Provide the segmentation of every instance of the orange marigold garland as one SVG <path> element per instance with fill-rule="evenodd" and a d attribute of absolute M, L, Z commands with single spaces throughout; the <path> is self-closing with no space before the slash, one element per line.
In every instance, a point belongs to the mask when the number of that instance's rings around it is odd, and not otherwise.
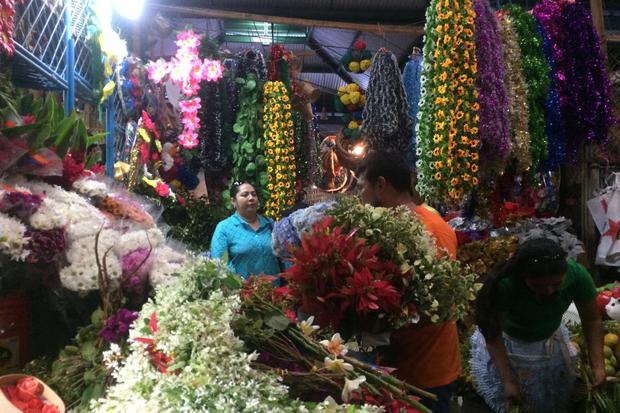
<path fill-rule="evenodd" d="M 264 125 L 264 153 L 267 166 L 268 180 L 267 188 L 270 195 L 265 206 L 265 215 L 277 220 L 281 218 L 283 212 L 294 205 L 295 199 L 295 186 L 296 174 L 295 159 L 294 124 L 292 116 L 290 98 L 285 84 L 280 81 L 270 81 L 265 83 L 264 90 L 264 113 L 263 117 Z"/>
<path fill-rule="evenodd" d="M 464 194 L 468 193 L 478 185 L 478 112 L 479 106 L 477 100 L 478 96 L 475 81 L 477 71 L 474 35 L 474 23 L 475 13 L 472 0 L 433 0 L 427 11 L 427 17 L 421 97 L 418 127 L 419 144 L 417 150 L 418 190 L 422 196 L 430 200 L 460 203 Z"/>

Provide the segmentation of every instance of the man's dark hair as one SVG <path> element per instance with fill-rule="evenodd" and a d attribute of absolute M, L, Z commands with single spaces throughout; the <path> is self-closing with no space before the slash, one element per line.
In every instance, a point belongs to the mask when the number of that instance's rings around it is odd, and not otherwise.
<path fill-rule="evenodd" d="M 357 171 L 357 176 L 363 176 L 365 180 L 373 184 L 376 183 L 377 179 L 381 176 L 397 190 L 403 192 L 411 192 L 411 174 L 407 165 L 402 155 L 394 152 L 382 151 L 371 151 L 362 161 L 359 165 Z"/>

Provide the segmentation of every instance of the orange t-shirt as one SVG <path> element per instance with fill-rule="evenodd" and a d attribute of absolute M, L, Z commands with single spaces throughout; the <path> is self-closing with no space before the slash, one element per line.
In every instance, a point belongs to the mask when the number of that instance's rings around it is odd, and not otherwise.
<path fill-rule="evenodd" d="M 440 324 L 421 323 L 396 330 L 391 337 L 391 346 L 395 358 L 396 376 L 415 386 L 426 389 L 448 385 L 457 379 L 461 370 L 461 365 L 458 336 L 456 323 L 452 321 Z M 414 211 L 431 234 L 435 237 L 437 246 L 446 250 L 451 259 L 456 259 L 457 241 L 456 234 L 437 212 L 428 207 L 422 206 L 416 206 Z"/>

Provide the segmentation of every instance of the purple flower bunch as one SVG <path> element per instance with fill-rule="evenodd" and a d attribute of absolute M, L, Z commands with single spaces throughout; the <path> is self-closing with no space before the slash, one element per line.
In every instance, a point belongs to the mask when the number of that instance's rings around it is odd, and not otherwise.
<path fill-rule="evenodd" d="M 152 257 L 148 248 L 141 247 L 134 250 L 122 257 L 121 262 L 122 270 L 123 272 L 121 284 L 122 289 L 125 294 L 134 294 L 139 296 L 143 295 L 147 287 L 149 275 L 152 267 Z"/>
<path fill-rule="evenodd" d="M 66 246 L 65 234 L 63 229 L 59 228 L 48 230 L 39 230 L 30 228 L 26 231 L 26 235 L 29 239 L 27 248 L 30 252 L 27 260 L 32 263 L 47 264 L 54 262 L 64 253 Z"/>
<path fill-rule="evenodd" d="M 38 210 L 43 200 L 41 196 L 19 191 L 11 191 L 5 193 L 0 200 L 0 212 L 2 212 L 20 219 L 25 222 Z"/>
<path fill-rule="evenodd" d="M 138 312 L 132 311 L 122 307 L 117 313 L 106 320 L 105 325 L 98 335 L 110 343 L 118 343 L 122 338 L 127 337 L 131 325 L 138 317 Z"/>

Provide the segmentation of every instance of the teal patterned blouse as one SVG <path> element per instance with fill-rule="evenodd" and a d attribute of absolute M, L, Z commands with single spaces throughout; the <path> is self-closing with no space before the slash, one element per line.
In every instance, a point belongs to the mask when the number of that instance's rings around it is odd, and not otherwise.
<path fill-rule="evenodd" d="M 272 235 L 273 221 L 259 215 L 259 226 L 256 231 L 235 212 L 232 216 L 218 223 L 211 242 L 211 258 L 222 258 L 226 252 L 228 256 L 228 267 L 245 278 L 253 274 L 262 274 L 277 276 L 280 272 L 279 260 L 272 253 Z"/>

